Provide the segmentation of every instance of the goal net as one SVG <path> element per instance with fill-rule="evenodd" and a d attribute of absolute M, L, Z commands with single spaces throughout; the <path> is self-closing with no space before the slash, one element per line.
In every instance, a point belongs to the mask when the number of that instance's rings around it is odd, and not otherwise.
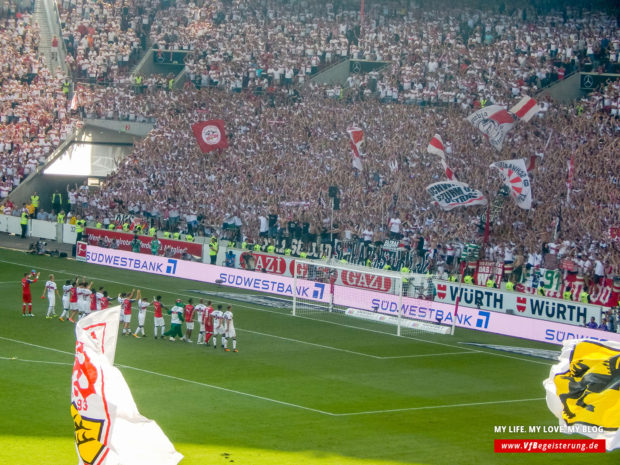
<path fill-rule="evenodd" d="M 373 269 L 350 264 L 296 260 L 294 271 L 294 287 L 299 291 L 294 293 L 292 312 L 294 316 L 323 320 L 335 323 L 404 336 L 454 333 L 453 318 L 448 318 L 449 324 L 444 321 L 445 314 L 433 311 L 431 302 L 424 299 L 433 295 L 434 284 L 431 278 L 416 274 L 403 274 L 399 272 Z"/>

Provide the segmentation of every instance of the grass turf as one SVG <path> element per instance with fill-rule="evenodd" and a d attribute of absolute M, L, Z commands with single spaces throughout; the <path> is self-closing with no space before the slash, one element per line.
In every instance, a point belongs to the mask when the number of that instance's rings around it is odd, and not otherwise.
<path fill-rule="evenodd" d="M 227 463 L 255 465 L 268 464 L 491 464 L 618 463 L 620 452 L 601 454 L 493 454 L 493 440 L 503 438 L 576 438 L 559 434 L 495 434 L 494 425 L 552 426 L 558 423 L 546 407 L 541 381 L 548 376 L 551 361 L 481 349 L 472 350 L 459 342 L 476 342 L 544 348 L 548 345 L 458 329 L 456 336 L 421 336 L 417 339 L 408 339 L 291 316 L 286 309 L 225 301 L 233 305 L 240 353 L 227 353 L 202 346 L 145 338 L 119 337 L 116 360 L 128 383 L 142 415 L 155 419 L 185 458 L 181 464 Z M 74 345 L 73 325 L 43 318 L 47 303 L 39 299 L 48 273 L 53 272 L 59 285 L 72 276 L 83 274 L 114 296 L 119 292 L 139 287 L 146 296 L 161 294 L 165 303 L 171 303 L 176 296 L 200 298 L 192 289 L 214 294 L 224 289 L 195 282 L 119 270 L 49 257 L 39 257 L 0 249 L 0 464 L 74 464 L 73 426 L 69 412 L 69 391 Z M 22 318 L 20 284 L 23 273 L 33 267 L 41 272 L 41 281 L 32 286 L 35 318 Z M 147 335 L 152 337 L 152 314 L 147 317 Z"/>

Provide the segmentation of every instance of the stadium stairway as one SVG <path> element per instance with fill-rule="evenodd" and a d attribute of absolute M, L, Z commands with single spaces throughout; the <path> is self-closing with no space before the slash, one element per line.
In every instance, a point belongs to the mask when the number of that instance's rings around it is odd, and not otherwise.
<path fill-rule="evenodd" d="M 35 0 L 35 6 L 33 16 L 35 21 L 39 26 L 40 31 L 39 54 L 44 56 L 48 68 L 53 76 L 60 69 L 65 76 L 69 76 L 69 70 L 66 64 L 65 59 L 66 54 L 62 37 L 62 33 L 58 11 L 55 3 L 49 0 Z M 51 42 L 55 34 L 59 39 L 58 52 L 56 58 L 52 60 Z"/>

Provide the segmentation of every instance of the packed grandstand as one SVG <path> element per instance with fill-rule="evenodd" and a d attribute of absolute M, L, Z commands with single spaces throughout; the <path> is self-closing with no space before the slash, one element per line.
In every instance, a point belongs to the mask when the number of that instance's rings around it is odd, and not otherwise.
<path fill-rule="evenodd" d="M 235 0 L 184 2 L 146 0 L 120 1 L 65 0 L 57 3 L 62 39 L 51 38 L 52 65 L 39 50 L 41 40 L 32 2 L 5 1 L 1 13 L 3 44 L 0 142 L 3 212 L 19 216 L 22 211 L 9 200 L 11 191 L 39 166 L 87 118 L 154 122 L 154 128 L 97 188 L 83 189 L 71 212 L 105 228 L 130 214 L 134 223 L 182 235 L 228 238 L 242 244 L 270 245 L 300 241 L 295 254 L 307 253 L 310 243 L 341 243 L 331 250 L 341 260 L 383 267 L 390 264 L 371 256 L 359 246 L 372 244 L 377 252 L 387 240 L 395 240 L 397 251 L 414 251 L 412 260 L 393 260 L 392 268 L 412 267 L 424 259 L 425 272 L 458 272 L 458 261 L 480 245 L 478 258 L 505 263 L 511 269 L 544 267 L 578 274 L 587 288 L 604 283 L 617 294 L 620 287 L 620 192 L 618 183 L 620 80 L 609 80 L 577 102 L 561 103 L 538 93 L 578 71 L 611 74 L 620 72 L 620 37 L 617 10 L 583 8 L 582 2 L 532 1 L 524 8 L 521 2 L 463 2 L 459 8 L 443 1 L 368 1 L 362 18 L 359 1 Z M 535 97 L 540 110 L 528 121 L 519 121 L 497 148 L 466 119 L 472 112 L 495 105 L 511 108 L 525 96 Z M 426 187 L 445 179 L 448 166 L 453 177 L 484 194 L 493 210 L 478 206 L 445 210 L 432 203 Z M 527 210 L 501 194 L 502 177 L 488 167 L 499 160 L 524 159 L 528 164 L 532 204 Z M 155 60 L 165 62 L 181 50 L 187 79 L 180 87 L 172 75 L 134 73 L 134 65 L 152 48 Z M 344 84 L 319 84 L 311 78 L 348 58 L 385 63 L 370 72 L 352 73 Z M 192 132 L 192 125 L 203 120 L 223 120 L 229 147 L 203 154 Z M 358 127 L 365 137 L 360 165 L 352 166 L 351 141 L 346 128 Z M 443 139 L 442 162 L 427 147 L 437 133 Z M 44 202 L 37 218 L 56 220 L 58 212 Z M 66 63 L 56 63 L 62 47 Z"/>

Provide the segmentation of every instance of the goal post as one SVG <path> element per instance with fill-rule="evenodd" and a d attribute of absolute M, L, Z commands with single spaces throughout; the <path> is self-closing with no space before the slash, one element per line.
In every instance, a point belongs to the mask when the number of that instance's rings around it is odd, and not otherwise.
<path fill-rule="evenodd" d="M 293 316 L 327 321 L 402 336 L 410 336 L 426 334 L 454 334 L 454 318 L 450 318 L 449 324 L 436 318 L 437 313 L 432 311 L 430 302 L 424 298 L 433 295 L 434 284 L 431 277 L 418 274 L 404 274 L 396 271 L 382 270 L 352 264 L 330 261 L 296 260 L 293 270 L 294 286 L 292 312 Z"/>

